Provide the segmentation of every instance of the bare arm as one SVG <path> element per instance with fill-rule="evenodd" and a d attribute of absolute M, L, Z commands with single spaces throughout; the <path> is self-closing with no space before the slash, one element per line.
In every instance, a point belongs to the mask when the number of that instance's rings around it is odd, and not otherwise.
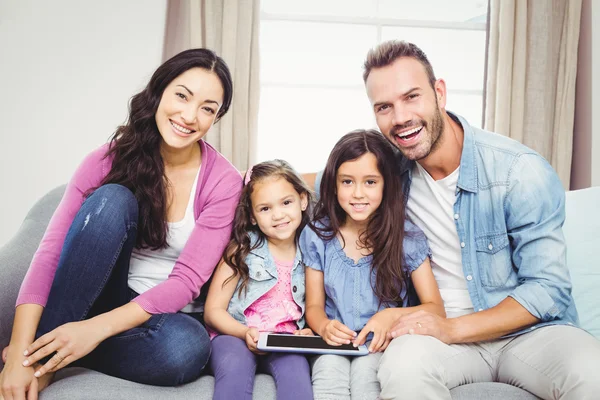
<path fill-rule="evenodd" d="M 314 270 L 310 268 L 306 267 L 305 271 L 306 281 L 306 319 L 307 323 L 312 329 L 316 333 L 321 336 L 323 328 L 329 321 L 325 312 L 325 300 L 324 279 L 323 272 Z"/>
<path fill-rule="evenodd" d="M 329 320 L 325 312 L 325 302 L 326 296 L 324 286 L 324 275 L 322 271 L 318 271 L 306 266 L 305 270 L 306 282 L 306 318 L 308 325 L 330 345 L 334 345 L 349 344 L 356 334 L 355 332 L 337 320 Z"/>
<path fill-rule="evenodd" d="M 420 306 L 408 307 L 399 307 L 387 308 L 378 312 L 370 319 L 354 341 L 354 343 L 359 345 L 364 343 L 370 331 L 374 333 L 373 338 L 369 347 L 370 352 L 384 351 L 387 346 L 391 337 L 390 333 L 395 322 L 404 316 L 423 310 L 445 318 L 445 311 L 442 299 L 436 282 L 431 269 L 429 258 L 426 258 L 424 262 L 412 273 L 411 277 L 417 293 L 421 302 Z"/>
<path fill-rule="evenodd" d="M 239 275 L 232 279 L 223 286 L 224 282 L 232 275 L 233 271 L 229 265 L 222 260 L 215 272 L 209 290 L 205 306 L 204 316 L 206 324 L 220 333 L 237 337 L 245 341 L 247 329 L 249 328 L 234 319 L 227 311 L 228 305 L 233 295 L 237 295 L 235 291 L 239 279 Z"/>
<path fill-rule="evenodd" d="M 413 313 L 420 310 L 427 311 L 445 318 L 446 314 L 438 286 L 433 274 L 429 258 L 426 258 L 424 262 L 412 273 L 411 278 L 421 304 L 418 306 L 398 308 L 393 308 L 391 312 L 395 319 L 405 315 Z"/>

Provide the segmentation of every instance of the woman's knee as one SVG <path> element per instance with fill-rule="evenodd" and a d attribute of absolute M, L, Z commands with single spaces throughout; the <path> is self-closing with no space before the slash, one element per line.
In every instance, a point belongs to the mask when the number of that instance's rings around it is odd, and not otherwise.
<path fill-rule="evenodd" d="M 149 334 L 156 336 L 153 352 L 161 356 L 161 369 L 166 381 L 173 381 L 168 385 L 176 385 L 189 382 L 199 377 L 208 362 L 211 352 L 211 346 L 208 334 L 200 322 L 184 314 L 167 314 L 159 329 Z"/>
<path fill-rule="evenodd" d="M 138 216 L 138 202 L 133 193 L 127 187 L 117 184 L 106 184 L 95 190 L 85 201 L 81 209 L 85 211 L 88 218 L 92 216 L 109 215 L 115 217 L 122 216 L 128 221 L 137 222 Z"/>

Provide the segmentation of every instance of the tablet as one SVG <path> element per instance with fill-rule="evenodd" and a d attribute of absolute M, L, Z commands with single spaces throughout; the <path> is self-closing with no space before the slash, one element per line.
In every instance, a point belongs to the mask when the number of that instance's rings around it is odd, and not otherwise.
<path fill-rule="evenodd" d="M 316 354 L 333 354 L 355 356 L 363 356 L 369 353 L 367 347 L 363 345 L 355 347 L 351 344 L 336 346 L 329 345 L 319 336 L 305 336 L 289 334 L 279 334 L 264 332 L 260 332 L 257 348 L 262 351 L 269 352 L 290 352 Z"/>

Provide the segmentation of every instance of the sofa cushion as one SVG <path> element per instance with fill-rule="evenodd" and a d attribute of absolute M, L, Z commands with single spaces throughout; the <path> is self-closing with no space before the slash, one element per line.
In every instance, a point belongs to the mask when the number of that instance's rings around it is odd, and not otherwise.
<path fill-rule="evenodd" d="M 567 264 L 569 268 L 573 286 L 572 292 L 578 311 L 581 326 L 600 340 L 600 263 L 596 252 L 600 249 L 600 216 L 594 210 L 600 203 L 600 186 L 586 189 L 567 192 L 566 203 L 566 219 L 563 229 L 567 243 Z"/>
<path fill-rule="evenodd" d="M 209 400 L 213 397 L 214 378 L 210 376 L 203 376 L 195 381 L 178 387 L 163 387 L 140 384 L 117 378 L 82 368 L 67 368 L 56 373 L 56 381 L 43 391 L 40 396 L 40 400 L 61 400 L 66 399 L 89 400 L 105 399 L 118 400 L 161 400 L 165 399 L 182 400 L 192 399 Z M 275 400 L 275 388 L 273 379 L 269 376 L 262 374 L 257 374 L 254 385 L 253 400 Z"/>

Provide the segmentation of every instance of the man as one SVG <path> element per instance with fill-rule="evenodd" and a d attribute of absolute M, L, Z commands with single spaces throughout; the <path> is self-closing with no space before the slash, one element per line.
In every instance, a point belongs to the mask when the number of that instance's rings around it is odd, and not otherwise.
<path fill-rule="evenodd" d="M 446 308 L 447 320 L 421 310 L 399 319 L 391 332 L 393 339 L 383 356 L 378 373 L 382 399 L 450 399 L 450 389 L 466 383 L 499 381 L 521 387 L 542 398 L 580 399 L 596 397 L 600 391 L 597 368 L 600 363 L 600 342 L 578 327 L 577 312 L 572 298 L 563 232 L 565 194 L 553 168 L 536 152 L 511 139 L 472 127 L 461 117 L 446 111 L 446 88 L 444 80 L 436 79 L 426 55 L 415 44 L 391 40 L 370 51 L 365 62 L 364 82 L 380 131 L 406 158 L 398 168 L 406 184 L 407 214 L 428 236 L 432 252 L 432 265 Z"/>

